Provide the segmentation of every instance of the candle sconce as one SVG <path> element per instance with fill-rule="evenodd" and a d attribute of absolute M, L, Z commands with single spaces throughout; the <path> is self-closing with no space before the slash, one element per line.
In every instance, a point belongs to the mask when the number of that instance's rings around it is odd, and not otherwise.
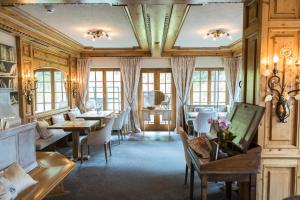
<path fill-rule="evenodd" d="M 79 85 L 77 80 L 75 79 L 73 79 L 72 82 L 72 90 L 71 90 L 73 98 L 76 98 L 78 94 L 78 89 Z"/>
<path fill-rule="evenodd" d="M 30 73 L 29 71 L 25 76 L 25 81 L 23 94 L 25 97 L 26 103 L 30 105 L 32 104 L 33 96 L 33 92 L 38 88 L 37 86 L 37 82 L 38 82 L 35 77 L 33 81 L 32 80 Z"/>
<path fill-rule="evenodd" d="M 291 97 L 297 99 L 295 100 L 300 100 L 300 94 L 293 96 L 290 94 L 300 91 L 300 89 L 296 89 L 288 91 L 287 88 L 292 86 L 286 83 L 286 73 L 288 69 L 291 75 L 292 73 L 293 57 L 291 48 L 283 47 L 280 50 L 280 57 L 282 57 L 283 61 L 282 71 L 279 71 L 278 66 L 279 57 L 275 54 L 273 58 L 273 62 L 274 66 L 272 75 L 267 82 L 268 86 L 271 91 L 271 94 L 265 97 L 265 102 L 268 102 L 274 99 L 276 100 L 275 113 L 281 123 L 287 123 L 286 119 L 290 116 L 290 109 L 289 100 Z M 296 82 L 298 87 L 299 81 L 298 68 L 300 65 L 300 60 L 296 60 L 295 64 L 297 68 Z M 267 66 L 264 72 L 264 76 L 268 77 L 271 74 Z M 279 75 L 279 73 L 282 73 L 282 79 Z M 291 79 L 291 77 L 288 78 Z"/>

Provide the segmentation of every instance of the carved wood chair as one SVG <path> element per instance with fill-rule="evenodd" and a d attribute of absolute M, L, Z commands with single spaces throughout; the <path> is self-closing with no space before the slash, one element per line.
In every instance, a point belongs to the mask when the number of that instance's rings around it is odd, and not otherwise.
<path fill-rule="evenodd" d="M 188 146 L 187 139 L 188 141 L 188 136 L 186 132 L 184 131 L 182 127 L 180 127 L 178 131 L 180 135 L 181 140 L 183 145 L 184 152 L 186 164 L 185 171 L 185 179 L 184 183 L 186 186 L 187 182 L 187 179 L 189 170 L 191 167 L 191 160 L 190 155 L 189 157 L 187 150 Z"/>

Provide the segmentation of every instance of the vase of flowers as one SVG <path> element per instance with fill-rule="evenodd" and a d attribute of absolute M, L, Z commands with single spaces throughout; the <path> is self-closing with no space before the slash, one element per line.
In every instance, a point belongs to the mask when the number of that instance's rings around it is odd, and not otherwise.
<path fill-rule="evenodd" d="M 230 122 L 228 119 L 224 118 L 220 118 L 217 120 L 209 119 L 209 121 L 208 121 L 211 125 L 211 133 L 215 135 L 216 135 L 218 144 L 222 146 L 226 146 L 227 142 L 231 141 L 235 138 L 228 130 L 228 129 L 230 126 Z"/>

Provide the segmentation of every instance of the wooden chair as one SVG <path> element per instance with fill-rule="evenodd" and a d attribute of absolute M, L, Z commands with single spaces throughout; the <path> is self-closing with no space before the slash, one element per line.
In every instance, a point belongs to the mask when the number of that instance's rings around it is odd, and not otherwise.
<path fill-rule="evenodd" d="M 183 146 L 185 158 L 186 163 L 185 172 L 185 182 L 184 180 L 185 185 L 187 184 L 187 180 L 188 174 L 189 169 L 191 169 L 191 160 L 190 155 L 189 157 L 187 150 L 188 146 L 187 139 L 188 141 L 188 136 L 186 132 L 184 131 L 182 127 L 180 127 L 178 131 L 180 135 Z"/>
<path fill-rule="evenodd" d="M 81 137 L 80 140 L 81 159 L 81 164 L 83 161 L 83 148 L 86 144 L 88 147 L 88 154 L 90 153 L 89 146 L 92 145 L 104 145 L 105 156 L 106 162 L 106 164 L 108 159 L 107 156 L 107 148 L 109 148 L 110 155 L 111 157 L 111 135 L 112 129 L 115 119 L 116 118 L 110 118 L 104 127 L 96 131 L 90 133 L 86 136 Z"/>

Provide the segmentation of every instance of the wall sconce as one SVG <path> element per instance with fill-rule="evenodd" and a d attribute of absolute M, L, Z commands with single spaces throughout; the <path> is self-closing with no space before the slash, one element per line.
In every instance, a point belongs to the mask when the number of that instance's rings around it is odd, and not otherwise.
<path fill-rule="evenodd" d="M 273 98 L 277 100 L 275 111 L 276 115 L 281 123 L 287 123 L 286 119 L 290 116 L 290 111 L 289 100 L 291 96 L 297 100 L 300 100 L 300 94 L 293 96 L 289 95 L 291 94 L 300 91 L 300 89 L 298 89 L 287 91 L 287 87 L 291 87 L 291 85 L 287 85 L 286 81 L 287 69 L 292 75 L 292 70 L 293 60 L 292 49 L 284 46 L 280 50 L 280 57 L 282 57 L 283 61 L 282 71 L 279 71 L 278 64 L 279 58 L 276 53 L 273 58 L 273 65 L 274 63 L 273 73 L 269 79 L 267 83 L 270 90 L 271 90 L 271 94 L 265 97 L 265 102 L 270 102 Z M 298 69 L 300 65 L 300 60 L 296 60 L 295 64 L 297 68 L 296 83 L 299 84 L 299 78 Z M 268 64 L 264 72 L 264 76 L 268 77 L 270 74 Z M 282 73 L 282 77 L 279 77 L 279 73 Z"/>
<path fill-rule="evenodd" d="M 33 92 L 34 91 L 37 89 L 37 82 L 38 82 L 35 77 L 33 82 L 31 76 L 30 72 L 28 72 L 25 76 L 25 80 L 24 91 L 23 93 L 25 97 L 25 99 L 27 103 L 27 104 L 31 105 L 32 104 Z"/>
<path fill-rule="evenodd" d="M 76 98 L 78 94 L 78 90 L 79 84 L 77 80 L 78 79 L 72 79 L 72 94 L 73 98 Z"/>

